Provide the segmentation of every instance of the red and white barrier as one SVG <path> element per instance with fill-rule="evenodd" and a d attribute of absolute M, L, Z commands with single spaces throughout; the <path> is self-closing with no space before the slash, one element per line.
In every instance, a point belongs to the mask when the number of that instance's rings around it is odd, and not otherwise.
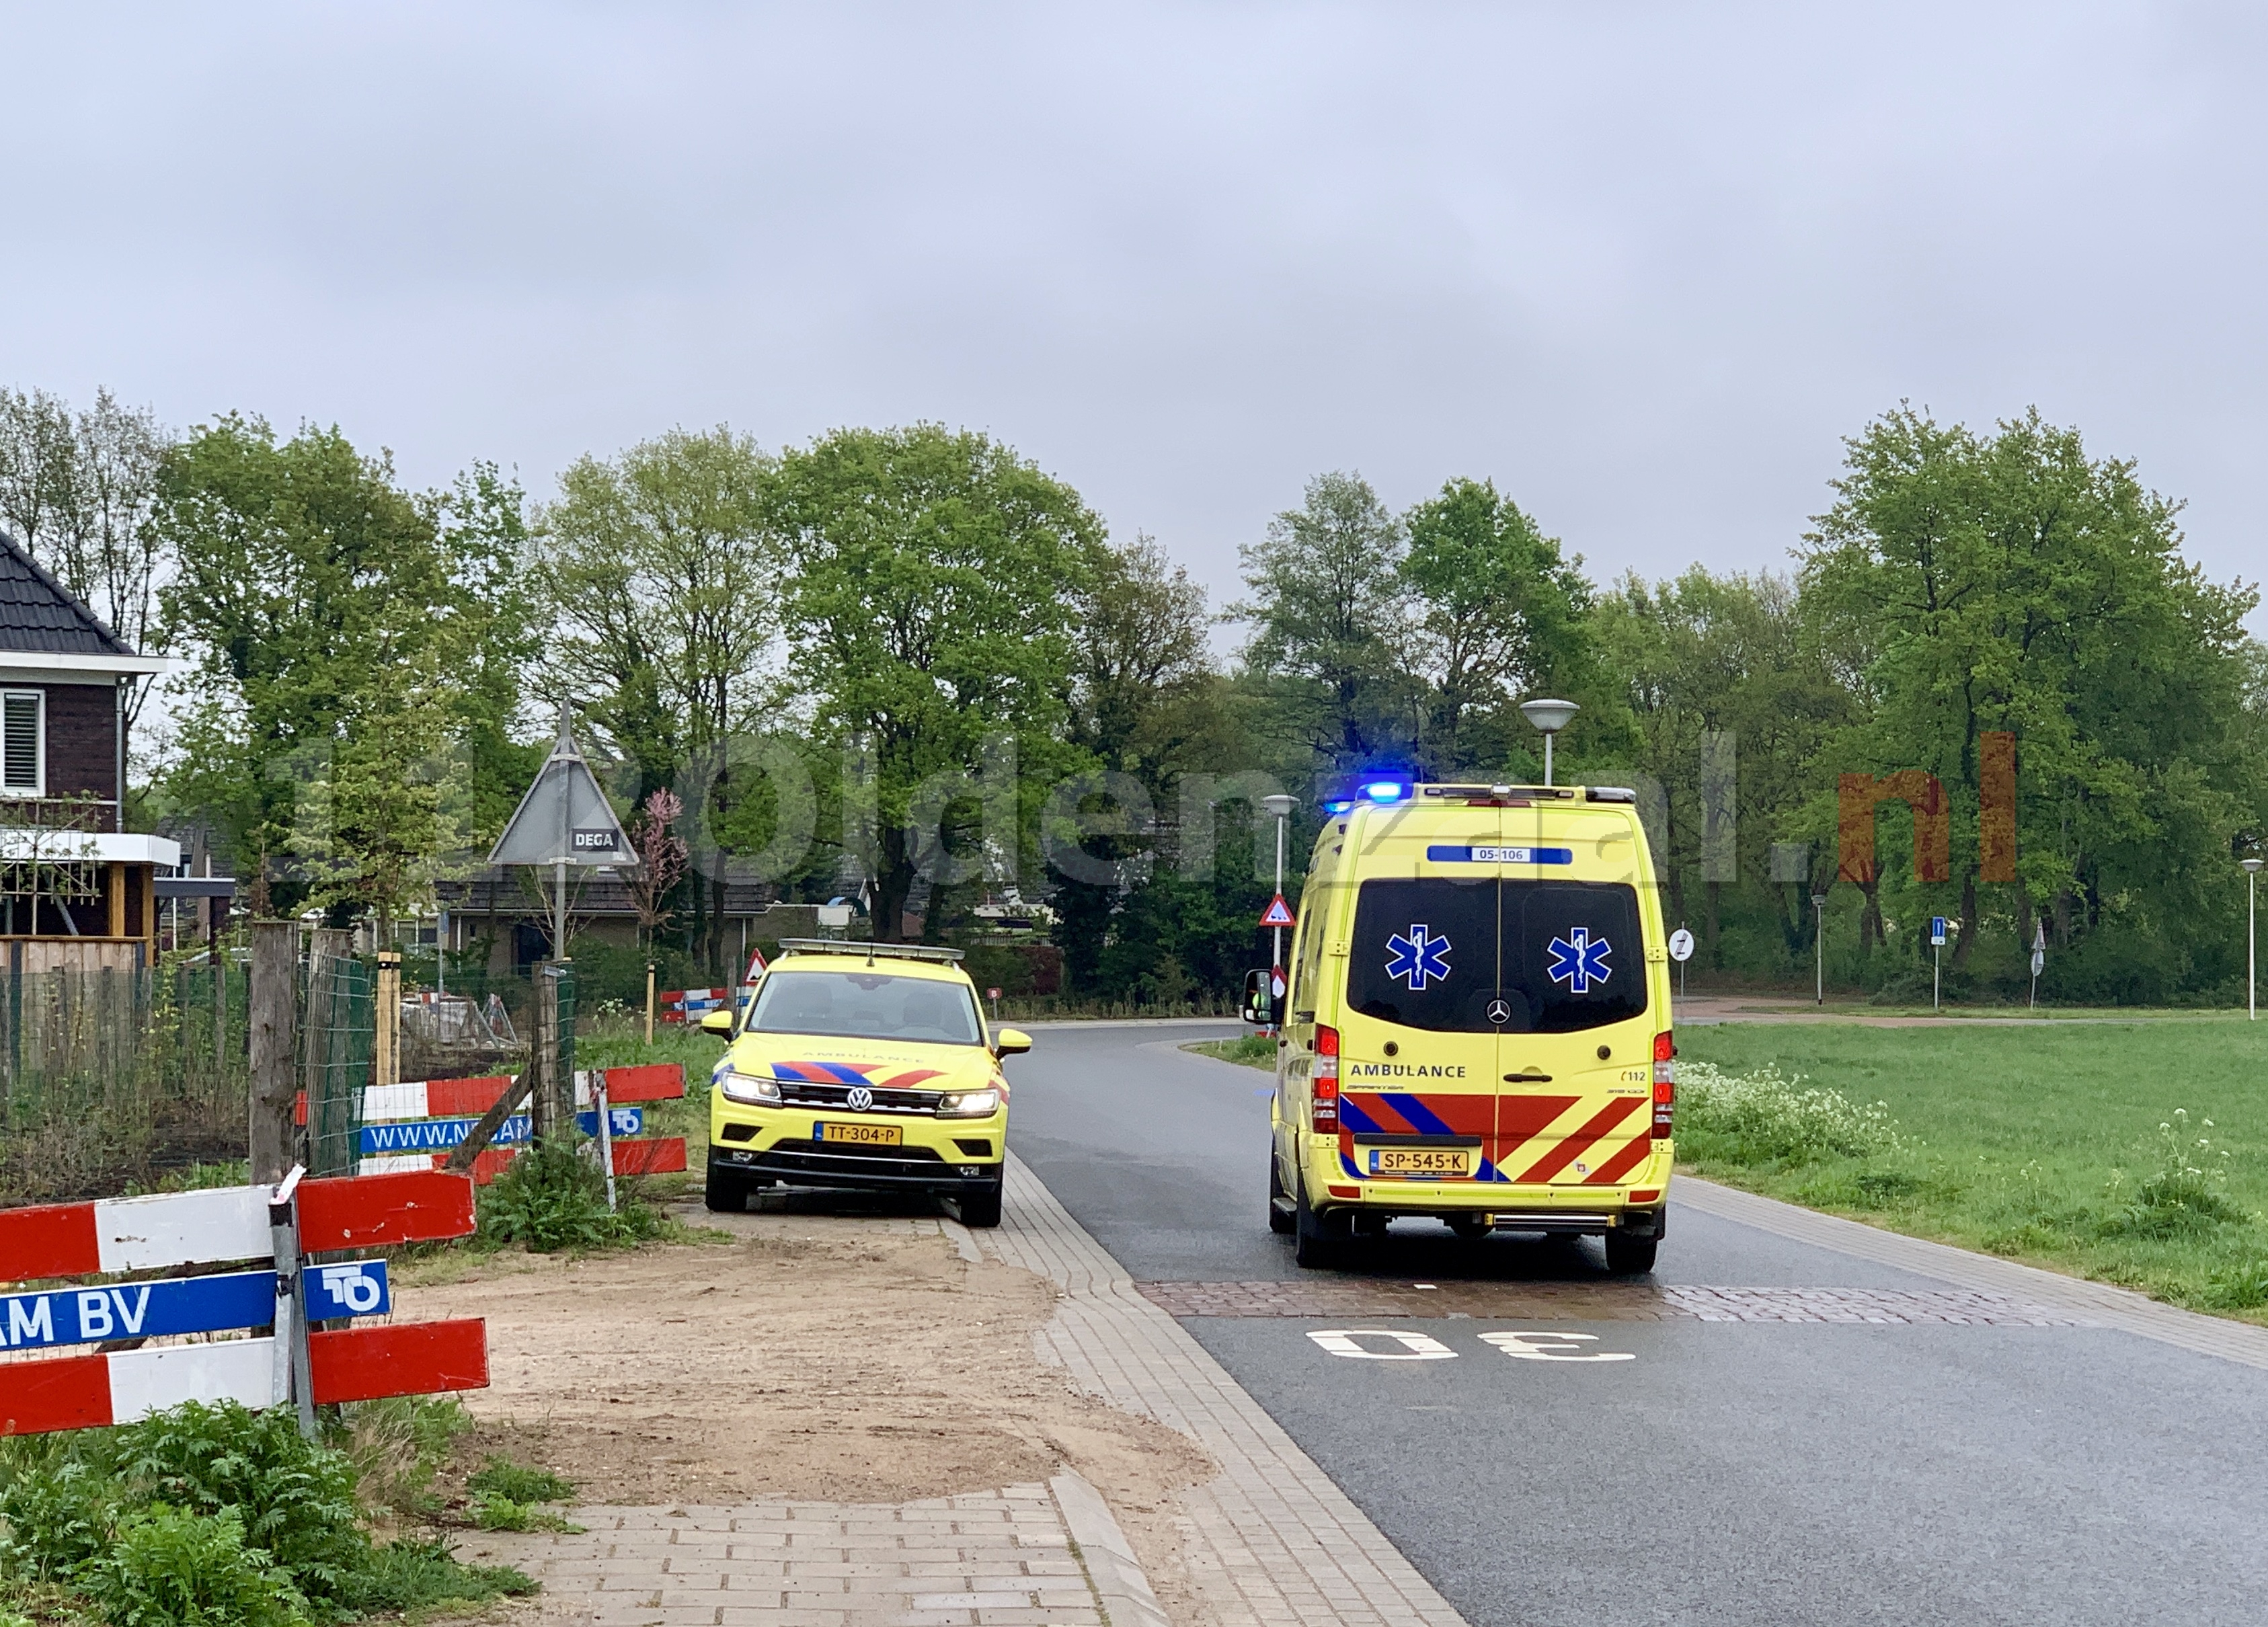
<path fill-rule="evenodd" d="M 725 1006 L 733 992 L 728 988 L 718 987 L 662 991 L 658 997 L 659 1018 L 663 1022 L 682 1023 L 697 1020 L 707 1012 Z"/>
<path fill-rule="evenodd" d="M 275 1342 L 271 1336 L 0 1364 L 0 1437 L 123 1424 L 193 1399 L 209 1405 L 229 1400 L 258 1410 L 288 1399 L 274 1394 Z M 314 1402 L 320 1404 L 484 1388 L 489 1383 L 483 1322 L 470 1319 L 312 1333 L 309 1341 Z"/>
<path fill-rule="evenodd" d="M 6 1281 L 28 1281 L 259 1258 L 269 1255 L 269 1188 L 260 1186 L 0 1210 L 0 1268 Z M 383 1178 L 351 1177 L 302 1180 L 297 1191 L 302 1248 L 312 1253 L 468 1235 L 475 1226 L 472 1193 L 461 1176 L 424 1170 Z"/>
<path fill-rule="evenodd" d="M 478 1388 L 488 1383 L 483 1323 L 475 1320 L 308 1331 L 297 1275 L 308 1255 L 465 1235 L 475 1228 L 473 1184 L 465 1175 L 425 1170 L 360 1177 L 288 1181 L 276 1189 L 257 1186 L 0 1211 L 0 1268 L 11 1281 L 34 1281 L 272 1257 L 277 1286 L 273 1314 L 253 1326 L 272 1325 L 290 1341 L 280 1349 L 276 1336 L 160 1345 L 109 1353 L 0 1361 L 0 1436 L 112 1425 L 191 1400 L 265 1407 L 297 1400 L 306 1428 L 316 1403 Z"/>
<path fill-rule="evenodd" d="M 511 1076 L 488 1076 L 477 1079 L 409 1083 L 369 1087 L 361 1093 L 359 1119 L 364 1124 L 476 1116 L 487 1111 L 513 1083 Z M 602 1072 L 605 1096 L 611 1108 L 684 1097 L 686 1088 L 682 1064 L 658 1064 L 575 1072 L 577 1110 L 594 1108 Z M 619 1175 L 683 1172 L 688 1167 L 686 1145 L 682 1137 L 613 1140 L 613 1171 Z M 357 1167 L 363 1174 L 442 1167 L 451 1154 L 420 1151 L 381 1152 L 361 1158 Z M 518 1152 L 518 1146 L 497 1146 L 475 1156 L 472 1174 L 480 1185 L 494 1180 Z"/>

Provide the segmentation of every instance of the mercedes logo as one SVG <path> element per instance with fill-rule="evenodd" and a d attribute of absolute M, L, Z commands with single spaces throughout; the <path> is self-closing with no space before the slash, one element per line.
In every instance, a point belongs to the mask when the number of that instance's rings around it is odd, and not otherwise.
<path fill-rule="evenodd" d="M 1493 1025 L 1501 1026 L 1508 1021 L 1512 1013 L 1508 1001 L 1500 998 L 1491 999 L 1486 1008 L 1486 1019 Z"/>
<path fill-rule="evenodd" d="M 846 1101 L 850 1109 L 863 1112 L 870 1109 L 873 1104 L 873 1093 L 871 1088 L 865 1086 L 851 1086 L 847 1093 Z"/>

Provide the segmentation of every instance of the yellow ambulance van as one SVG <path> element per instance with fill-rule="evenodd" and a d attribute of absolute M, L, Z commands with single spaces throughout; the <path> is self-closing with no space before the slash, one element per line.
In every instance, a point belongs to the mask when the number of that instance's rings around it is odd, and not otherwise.
<path fill-rule="evenodd" d="M 1647 843 L 1629 789 L 1432 784 L 1382 778 L 1329 802 L 1301 899 L 1278 1062 L 1270 1189 L 1270 1226 L 1294 1234 L 1300 1265 L 1335 1264 L 1352 1237 L 1381 1234 L 1397 1215 L 1437 1218 L 1468 1237 L 1496 1231 L 1600 1235 L 1615 1272 L 1651 1270 L 1662 1234 L 1673 1155 L 1674 1055 L 1666 939 Z"/>

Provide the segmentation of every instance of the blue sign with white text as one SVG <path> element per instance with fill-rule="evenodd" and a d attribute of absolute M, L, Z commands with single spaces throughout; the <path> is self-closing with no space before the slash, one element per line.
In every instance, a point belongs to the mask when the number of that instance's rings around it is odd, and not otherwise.
<path fill-rule="evenodd" d="M 358 1134 L 358 1149 L 361 1155 L 450 1151 L 465 1141 L 478 1121 L 474 1117 L 364 1125 Z M 644 1109 L 636 1106 L 610 1108 L 610 1132 L 615 1137 L 637 1137 L 644 1133 Z M 532 1117 L 517 1114 L 504 1120 L 491 1141 L 494 1145 L 522 1144 L 532 1138 Z M 595 1109 L 578 1115 L 578 1124 L 585 1135 L 596 1137 L 599 1126 Z"/>
<path fill-rule="evenodd" d="M 275 1320 L 276 1276 L 270 1270 L 0 1296 L 0 1347 L 12 1350 L 266 1327 Z M 301 1275 L 308 1319 L 316 1321 L 385 1314 L 392 1307 L 385 1261 L 373 1260 L 306 1267 Z"/>

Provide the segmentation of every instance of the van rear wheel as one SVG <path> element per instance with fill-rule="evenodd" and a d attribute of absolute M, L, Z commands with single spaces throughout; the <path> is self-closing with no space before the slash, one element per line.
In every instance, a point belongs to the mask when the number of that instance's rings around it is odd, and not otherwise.
<path fill-rule="evenodd" d="M 1616 1274 L 1643 1274 L 1653 1270 L 1660 1241 L 1655 1238 L 1638 1238 L 1617 1232 L 1608 1232 L 1604 1239 L 1608 1270 Z"/>

